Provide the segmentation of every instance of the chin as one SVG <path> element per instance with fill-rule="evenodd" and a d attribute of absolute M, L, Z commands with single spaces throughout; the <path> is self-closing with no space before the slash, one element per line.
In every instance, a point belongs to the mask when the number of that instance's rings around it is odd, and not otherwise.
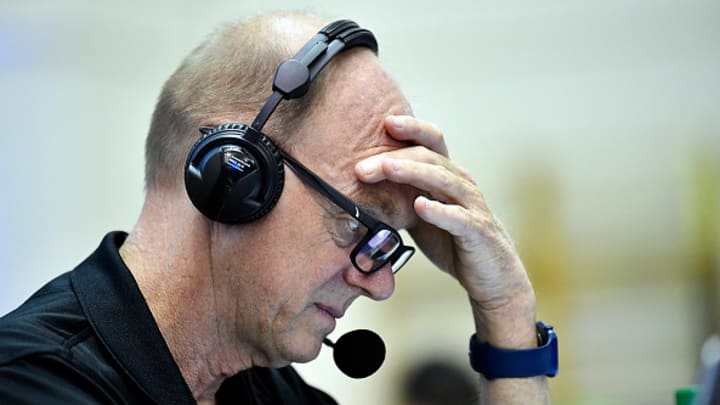
<path fill-rule="evenodd" d="M 318 357 L 320 351 L 322 346 L 322 340 L 316 336 L 305 335 L 301 337 L 297 337 L 291 341 L 284 344 L 284 357 L 291 363 L 305 363 L 313 360 Z"/>

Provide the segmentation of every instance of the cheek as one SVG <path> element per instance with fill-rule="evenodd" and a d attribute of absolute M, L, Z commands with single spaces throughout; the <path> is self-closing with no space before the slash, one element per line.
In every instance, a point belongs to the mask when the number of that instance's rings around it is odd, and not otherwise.
<path fill-rule="evenodd" d="M 329 234 L 323 223 L 321 210 L 311 199 L 302 197 L 296 199 L 297 204 L 290 206 L 287 202 L 290 198 L 282 198 L 261 228 L 253 232 L 253 240 L 263 240 L 259 245 L 250 247 L 252 256 L 257 258 L 254 272 L 260 273 L 254 281 L 262 295 L 260 299 L 271 300 L 277 311 L 290 312 L 299 310 L 298 306 L 304 305 L 311 298 L 311 294 L 324 283 L 329 276 L 330 264 L 326 256 L 335 252 L 331 251 L 333 244 Z"/>
<path fill-rule="evenodd" d="M 267 216 L 254 223 L 240 226 L 238 231 L 246 241 L 234 257 L 234 267 L 240 269 L 237 284 L 243 297 L 237 299 L 251 308 L 255 308 L 259 311 L 254 315 L 256 322 L 273 323 L 272 329 L 280 328 L 300 315 L 322 292 L 329 281 L 340 274 L 340 269 L 349 264 L 347 253 L 336 247 L 325 224 L 323 210 L 310 190 L 303 186 L 293 174 L 287 172 L 285 189 L 277 204 Z"/>

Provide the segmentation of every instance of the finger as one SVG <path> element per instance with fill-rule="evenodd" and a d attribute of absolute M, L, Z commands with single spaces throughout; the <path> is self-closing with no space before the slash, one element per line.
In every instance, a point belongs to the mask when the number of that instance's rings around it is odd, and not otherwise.
<path fill-rule="evenodd" d="M 390 159 L 386 158 L 383 163 L 383 172 L 386 179 L 399 184 L 406 184 L 426 192 L 433 198 L 441 201 L 460 204 L 464 206 L 475 206 L 484 202 L 481 194 L 475 185 L 447 167 L 406 159 Z"/>
<path fill-rule="evenodd" d="M 385 158 L 402 159 L 410 159 L 444 166 L 450 168 L 452 172 L 463 178 L 473 184 L 478 185 L 467 170 L 459 166 L 444 156 L 423 146 L 412 146 L 394 150 L 369 157 L 357 163 L 355 168 L 356 174 L 363 182 L 369 183 L 373 183 L 385 180 L 381 171 L 382 163 Z"/>
<path fill-rule="evenodd" d="M 355 171 L 360 180 L 367 183 L 375 183 L 387 179 L 383 170 L 384 161 L 387 159 L 403 159 L 420 161 L 440 166 L 449 166 L 453 164 L 443 156 L 422 146 L 412 146 L 394 150 L 369 157 L 357 163 L 355 167 Z M 461 171 L 456 171 L 460 175 Z"/>
<path fill-rule="evenodd" d="M 418 196 L 415 201 L 414 206 L 416 212 L 422 220 L 446 231 L 456 237 L 461 237 L 465 239 L 474 233 L 470 230 L 477 221 L 471 215 L 470 211 L 458 205 L 446 204 L 428 198 L 423 196 Z"/>
<path fill-rule="evenodd" d="M 445 201 L 460 202 L 465 205 L 483 202 L 483 198 L 475 183 L 466 171 L 447 159 L 422 147 L 406 148 L 373 156 L 358 163 L 355 168 L 356 174 L 361 181 L 368 183 L 375 183 L 386 180 L 401 184 L 406 184 L 427 192 L 434 198 Z"/>
<path fill-rule="evenodd" d="M 494 258 L 501 252 L 512 252 L 514 248 L 511 241 L 489 210 L 470 210 L 458 205 L 447 204 L 429 199 L 423 196 L 418 196 L 415 201 L 414 206 L 417 216 L 427 223 L 444 230 L 454 237 L 458 249 L 471 252 L 476 256 L 484 256 L 483 261 Z"/>
<path fill-rule="evenodd" d="M 396 116 L 388 116 L 385 121 L 385 127 L 388 133 L 394 138 L 401 141 L 407 141 L 424 146 L 446 157 L 450 155 L 442 132 L 435 124 L 420 120 L 414 117 L 405 115 L 398 115 Z"/>

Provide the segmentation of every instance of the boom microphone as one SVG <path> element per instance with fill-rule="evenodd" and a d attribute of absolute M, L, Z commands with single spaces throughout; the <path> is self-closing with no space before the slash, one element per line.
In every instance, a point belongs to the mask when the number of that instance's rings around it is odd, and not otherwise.
<path fill-rule="evenodd" d="M 350 377 L 358 379 L 368 377 L 377 371 L 381 366 L 385 358 L 386 351 L 384 343 L 380 337 L 375 333 L 369 330 L 363 329 L 359 329 L 347 333 L 342 336 L 334 343 L 325 337 L 322 342 L 334 349 L 333 356 L 336 366 L 345 374 Z"/>

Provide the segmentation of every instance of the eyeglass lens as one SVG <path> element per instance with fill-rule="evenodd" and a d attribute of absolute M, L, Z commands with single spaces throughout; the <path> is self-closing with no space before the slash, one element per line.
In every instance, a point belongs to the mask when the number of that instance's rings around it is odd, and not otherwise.
<path fill-rule="evenodd" d="M 357 252 L 355 259 L 356 264 L 364 271 L 370 272 L 376 269 L 380 265 L 385 263 L 394 253 L 401 243 L 396 234 L 387 229 L 382 229 L 373 234 Z"/>

